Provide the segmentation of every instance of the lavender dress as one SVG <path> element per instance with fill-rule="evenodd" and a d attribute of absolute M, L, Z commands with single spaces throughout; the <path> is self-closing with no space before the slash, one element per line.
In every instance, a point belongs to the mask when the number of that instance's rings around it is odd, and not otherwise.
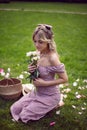
<path fill-rule="evenodd" d="M 44 116 L 50 111 L 55 108 L 58 104 L 60 100 L 60 91 L 58 87 L 59 86 L 54 86 L 44 87 L 40 86 L 42 87 L 38 87 L 36 91 L 33 91 L 29 94 L 27 94 L 13 104 L 10 109 L 11 111 L 11 113 L 14 119 L 17 121 L 20 119 L 22 122 L 26 123 L 30 120 L 38 120 Z M 46 66 L 48 67 L 40 66 L 38 68 L 40 73 L 40 77 L 45 80 L 47 81 L 49 80 L 53 80 L 55 76 L 55 73 L 63 73 L 65 70 L 64 64 L 61 64 L 57 66 Z"/>

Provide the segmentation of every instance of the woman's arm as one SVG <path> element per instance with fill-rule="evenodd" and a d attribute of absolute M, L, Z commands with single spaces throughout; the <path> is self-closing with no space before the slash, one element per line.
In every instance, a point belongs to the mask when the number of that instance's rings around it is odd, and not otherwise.
<path fill-rule="evenodd" d="M 68 81 L 68 77 L 66 71 L 63 73 L 58 73 L 58 79 L 54 79 L 53 81 L 48 82 L 48 85 L 57 85 L 65 83 Z"/>
<path fill-rule="evenodd" d="M 34 85 L 38 87 L 41 86 L 46 87 L 47 86 L 51 86 L 58 85 L 64 83 L 68 81 L 68 77 L 65 71 L 64 73 L 62 73 L 58 74 L 58 79 L 50 80 L 51 81 L 46 81 L 40 78 L 39 78 L 34 81 L 33 80 Z"/>
<path fill-rule="evenodd" d="M 35 86 L 49 86 L 58 85 L 64 83 L 68 81 L 68 77 L 66 71 L 66 70 L 62 73 L 57 73 L 58 77 L 58 78 L 50 81 L 46 81 L 42 79 L 41 78 L 37 79 L 33 82 Z M 50 62 L 52 66 L 57 66 L 61 64 L 61 63 L 57 55 L 55 54 L 57 53 L 55 53 L 51 55 Z"/>

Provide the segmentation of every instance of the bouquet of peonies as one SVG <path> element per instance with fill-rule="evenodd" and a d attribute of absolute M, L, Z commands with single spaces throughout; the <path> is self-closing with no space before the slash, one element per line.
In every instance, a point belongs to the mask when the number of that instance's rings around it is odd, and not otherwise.
<path fill-rule="evenodd" d="M 37 67 L 37 62 L 40 57 L 39 54 L 39 52 L 35 51 L 30 51 L 32 52 L 27 52 L 26 55 L 28 58 L 28 64 L 36 65 Z M 39 72 L 37 68 L 34 72 L 30 73 L 28 77 L 26 78 L 31 80 L 30 81 L 30 82 L 35 79 L 39 77 Z"/>

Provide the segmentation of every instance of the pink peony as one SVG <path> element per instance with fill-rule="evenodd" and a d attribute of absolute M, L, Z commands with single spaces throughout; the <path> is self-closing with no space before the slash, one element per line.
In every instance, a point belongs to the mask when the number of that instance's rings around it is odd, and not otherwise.
<path fill-rule="evenodd" d="M 4 72 L 4 69 L 0 68 L 0 74 Z"/>

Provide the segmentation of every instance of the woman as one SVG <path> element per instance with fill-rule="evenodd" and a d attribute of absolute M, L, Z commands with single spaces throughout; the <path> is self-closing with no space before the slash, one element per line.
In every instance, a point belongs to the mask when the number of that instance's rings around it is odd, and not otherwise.
<path fill-rule="evenodd" d="M 64 83 L 68 81 L 68 78 L 65 69 L 64 64 L 60 62 L 59 57 L 57 53 L 55 43 L 53 37 L 52 26 L 43 24 L 40 24 L 35 30 L 33 34 L 33 38 L 34 44 L 36 48 L 40 53 L 40 59 L 38 60 L 37 67 L 36 66 L 31 64 L 28 68 L 30 73 L 34 72 L 36 68 L 38 69 L 40 74 L 39 78 L 35 79 L 33 82 L 33 83 L 36 87 L 36 91 L 32 91 L 31 93 L 24 96 L 19 100 L 12 105 L 11 108 L 11 113 L 13 117 L 14 120 L 18 121 L 19 119 L 23 122 L 26 123 L 30 120 L 38 120 L 43 117 L 50 111 L 57 107 L 59 103 L 60 99 L 60 91 L 58 85 Z M 55 76 L 56 73 L 59 76 Z"/>

